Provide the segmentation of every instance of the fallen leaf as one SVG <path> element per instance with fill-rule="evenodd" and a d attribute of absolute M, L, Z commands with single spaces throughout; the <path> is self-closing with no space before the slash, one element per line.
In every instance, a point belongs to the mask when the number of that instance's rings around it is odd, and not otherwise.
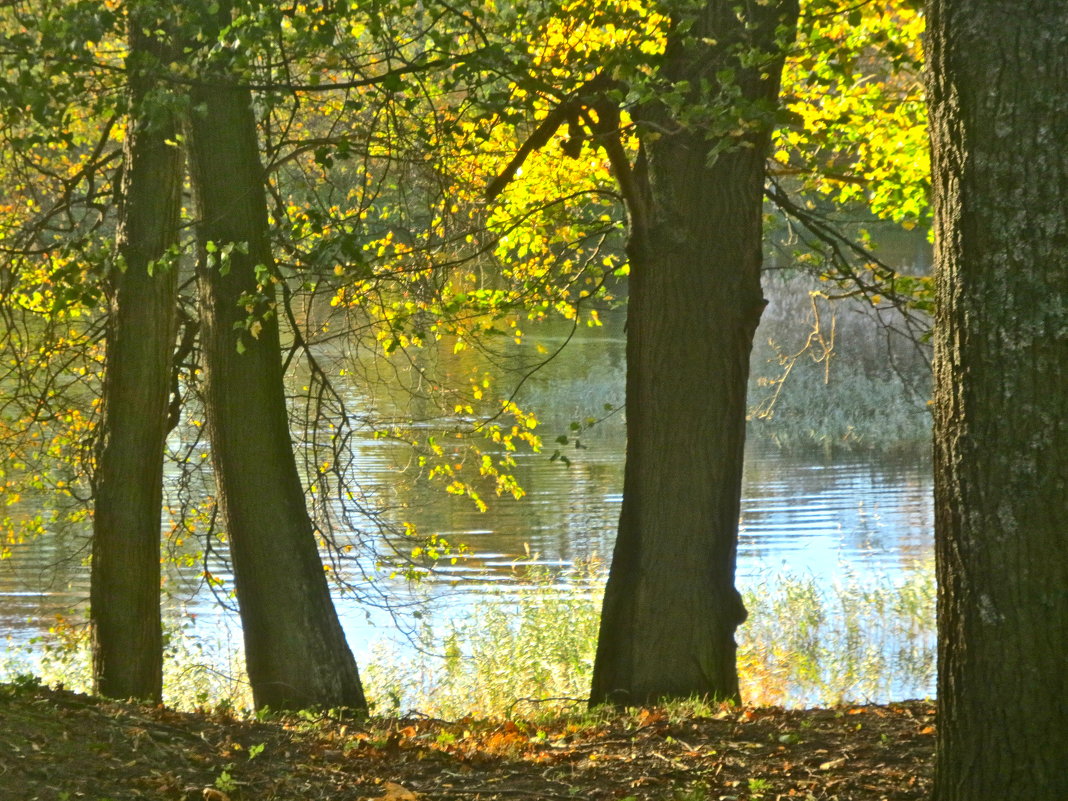
<path fill-rule="evenodd" d="M 665 720 L 666 716 L 658 710 L 641 709 L 638 722 L 639 728 L 657 724 Z"/>
<path fill-rule="evenodd" d="M 203 789 L 202 793 L 204 801 L 230 801 L 230 797 L 225 793 L 217 789 L 208 787 Z"/>
<path fill-rule="evenodd" d="M 391 782 L 384 782 L 383 787 L 385 794 L 380 798 L 387 801 L 417 801 L 420 797 L 418 794 L 397 783 Z"/>

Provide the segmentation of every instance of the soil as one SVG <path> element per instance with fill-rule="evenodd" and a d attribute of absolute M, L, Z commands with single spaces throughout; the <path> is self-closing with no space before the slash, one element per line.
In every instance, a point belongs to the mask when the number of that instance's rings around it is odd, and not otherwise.
<path fill-rule="evenodd" d="M 30 686 L 0 685 L 0 801 L 122 801 L 141 798 L 168 801 L 301 801 L 373 799 L 388 801 L 522 801 L 587 799 L 629 801 L 848 801 L 900 801 L 927 797 L 931 783 L 935 709 L 928 701 L 804 710 L 723 706 L 696 717 L 659 709 L 565 716 L 543 721 L 442 721 L 419 718 L 348 720 L 307 715 L 257 721 L 210 713 L 185 713 Z"/>

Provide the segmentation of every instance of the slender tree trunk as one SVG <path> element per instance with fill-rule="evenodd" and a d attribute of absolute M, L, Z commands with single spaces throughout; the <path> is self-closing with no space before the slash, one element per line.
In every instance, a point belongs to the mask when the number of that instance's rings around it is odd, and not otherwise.
<path fill-rule="evenodd" d="M 628 437 L 623 506 L 604 605 L 590 702 L 641 704 L 695 695 L 738 700 L 734 631 L 747 615 L 734 583 L 750 350 L 764 304 L 760 283 L 764 165 L 770 128 L 768 113 L 777 97 L 785 41 L 797 21 L 797 4 L 792 0 L 766 4 L 710 0 L 692 22 L 689 35 L 675 35 L 668 47 L 662 76 L 669 81 L 716 85 L 716 71 L 731 69 L 742 98 L 721 111 L 747 117 L 752 126 L 744 136 L 681 125 L 665 107 L 646 108 L 638 120 L 656 133 L 644 139 L 631 209 L 626 408 Z M 693 106 L 712 102 L 698 90 L 690 93 Z M 743 67 L 739 59 L 758 53 L 759 66 Z"/>
<path fill-rule="evenodd" d="M 1068 417 L 1068 47 L 1068 5 L 1061 0 L 992 1 L 938 0 L 929 4 L 929 87 L 935 197 L 937 282 L 935 424 L 936 555 L 939 584 L 939 718 L 934 799 L 940 801 L 1062 801 L 1068 797 Z"/>
<path fill-rule="evenodd" d="M 259 158 L 256 125 L 249 91 L 210 79 L 194 90 L 189 128 L 191 171 L 197 201 L 202 340 L 205 358 L 207 414 L 219 497 L 227 530 L 244 635 L 247 666 L 256 706 L 278 709 L 336 706 L 364 709 L 366 705 L 356 666 L 334 609 L 293 454 L 286 409 L 273 277 L 275 273 L 268 237 L 264 174 Z"/>
<path fill-rule="evenodd" d="M 181 153 L 174 143 L 177 129 L 173 118 L 150 93 L 152 71 L 164 48 L 141 31 L 158 27 L 156 20 L 147 25 L 137 6 L 131 12 L 129 59 L 131 107 L 126 136 L 117 250 L 122 263 L 112 270 L 108 284 L 109 306 L 101 452 L 97 469 L 90 597 L 93 638 L 93 684 L 96 693 L 112 697 L 135 697 L 159 702 L 162 691 L 162 648 L 160 606 L 160 558 L 162 474 L 172 356 L 175 338 L 176 274 L 164 254 L 177 240 L 182 184 Z"/>

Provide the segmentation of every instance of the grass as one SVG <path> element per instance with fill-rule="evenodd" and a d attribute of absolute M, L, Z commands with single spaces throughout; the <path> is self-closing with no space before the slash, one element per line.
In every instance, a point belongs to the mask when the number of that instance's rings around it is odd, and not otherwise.
<path fill-rule="evenodd" d="M 400 714 L 413 709 L 450 720 L 467 715 L 484 716 L 521 712 L 525 717 L 540 710 L 555 711 L 584 703 L 591 680 L 603 585 L 602 571 L 597 567 L 583 566 L 558 576 L 532 569 L 518 588 L 489 589 L 467 619 L 437 627 L 425 617 L 414 655 L 383 648 L 364 670 L 369 697 L 378 699 L 377 713 Z"/>
<path fill-rule="evenodd" d="M 927 565 L 911 570 L 898 582 L 885 577 L 867 580 L 847 575 L 833 587 L 821 587 L 810 575 L 770 574 L 743 594 L 750 617 L 738 634 L 738 662 L 744 700 L 755 705 L 828 705 L 848 701 L 884 700 L 921 694 L 933 681 L 935 649 L 933 569 Z M 584 704 L 592 672 L 603 578 L 598 571 L 582 570 L 562 585 L 559 577 L 535 575 L 522 590 L 501 590 L 501 598 L 488 597 L 469 620 L 437 629 L 428 622 L 422 630 L 416 654 L 382 650 L 364 670 L 370 697 L 379 699 L 379 713 L 398 714 L 413 710 L 443 718 L 558 713 Z"/>
<path fill-rule="evenodd" d="M 772 577 L 744 595 L 750 617 L 739 632 L 739 669 L 746 701 L 760 705 L 828 705 L 851 701 L 881 701 L 917 696 L 933 683 L 935 659 L 935 582 L 930 564 L 907 571 L 902 579 L 895 581 L 885 576 L 864 580 L 846 573 L 833 587 L 819 587 L 811 577 L 791 573 Z"/>
<path fill-rule="evenodd" d="M 892 377 L 836 372 L 829 383 L 825 383 L 822 369 L 811 363 L 802 363 L 786 378 L 782 390 L 770 408 L 754 406 L 750 413 L 750 430 L 757 438 L 769 441 L 786 452 L 802 452 L 817 447 L 825 452 L 844 451 L 860 451 L 905 452 L 928 448 L 930 440 L 930 416 L 926 406 L 911 401 L 903 392 L 900 381 Z M 751 390 L 751 397 L 767 399 L 774 390 L 764 386 Z"/>
<path fill-rule="evenodd" d="M 582 717 L 593 665 L 604 570 L 596 564 L 561 574 L 532 571 L 521 586 L 492 590 L 479 597 L 467 618 L 436 624 L 433 613 L 423 617 L 414 647 L 402 649 L 381 645 L 360 668 L 375 714 L 395 716 L 416 712 L 446 719 L 467 717 L 520 717 L 531 721 L 568 712 Z M 918 695 L 931 684 L 934 668 L 934 582 L 930 565 L 907 572 L 902 579 L 845 577 L 832 587 L 820 586 L 810 575 L 770 574 L 743 593 L 750 617 L 738 632 L 738 660 L 743 696 L 748 704 L 798 706 L 889 700 Z M 183 626 L 169 625 L 165 683 L 166 704 L 181 709 L 247 709 L 251 702 L 241 668 L 240 648 L 213 631 L 205 633 L 188 620 Z M 59 623 L 46 640 L 9 653 L 0 664 L 0 679 L 34 672 L 47 684 L 87 691 L 89 674 L 88 644 L 84 629 Z M 679 715 L 692 715 L 694 709 L 680 707 Z"/>
<path fill-rule="evenodd" d="M 197 622 L 193 617 L 166 620 L 164 634 L 164 703 L 169 707 L 182 710 L 209 709 L 222 712 L 252 708 L 252 696 L 244 671 L 242 647 L 231 638 L 237 636 L 221 627 L 209 632 L 197 629 Z M 0 661 L 0 681 L 25 681 L 32 676 L 47 686 L 60 686 L 76 692 L 89 692 L 91 687 L 91 656 L 88 626 L 57 617 L 47 634 L 34 638 L 22 646 L 9 643 Z"/>
<path fill-rule="evenodd" d="M 893 451 L 926 448 L 930 440 L 930 417 L 927 405 L 931 384 L 927 344 L 913 342 L 890 332 L 886 325 L 903 328 L 895 313 L 883 309 L 881 322 L 869 304 L 857 299 L 830 301 L 810 293 L 827 289 L 814 279 L 801 275 L 765 281 L 765 294 L 771 299 L 755 338 L 749 389 L 751 434 L 792 452 L 808 449 Z"/>

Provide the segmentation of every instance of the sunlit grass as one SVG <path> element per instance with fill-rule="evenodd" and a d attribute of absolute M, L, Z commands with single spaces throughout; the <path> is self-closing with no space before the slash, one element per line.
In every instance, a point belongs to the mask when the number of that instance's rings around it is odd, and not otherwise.
<path fill-rule="evenodd" d="M 922 695 L 933 682 L 935 649 L 933 568 L 927 565 L 906 572 L 903 579 L 846 577 L 832 587 L 821 587 L 813 577 L 793 574 L 770 575 L 744 593 L 750 619 L 738 632 L 738 662 L 744 701 L 758 705 L 828 705 L 848 701 L 882 701 Z M 562 586 L 559 577 L 537 576 L 521 590 L 509 589 L 481 601 L 471 619 L 438 630 L 429 622 L 421 629 L 418 653 L 381 650 L 364 671 L 370 697 L 377 700 L 380 714 L 402 714 L 413 710 L 443 718 L 513 714 L 521 716 L 571 710 L 583 703 L 588 693 L 596 642 L 603 576 L 583 570 Z"/>
<path fill-rule="evenodd" d="M 184 616 L 166 621 L 164 635 L 164 704 L 177 709 L 244 710 L 252 707 L 252 697 L 244 670 L 239 631 L 228 631 L 225 626 L 198 629 L 196 619 Z M 11 681 L 16 678 L 32 675 L 48 686 L 60 686 L 71 691 L 87 693 L 91 690 L 91 653 L 88 627 L 83 623 L 74 623 L 58 616 L 48 632 L 17 646 L 9 640 L 0 662 L 0 681 Z"/>
<path fill-rule="evenodd" d="M 750 616 L 739 632 L 738 662 L 744 699 L 755 705 L 829 705 L 845 702 L 900 700 L 921 695 L 933 684 L 935 660 L 935 587 L 933 570 L 929 564 L 909 570 L 897 582 L 885 576 L 865 579 L 847 574 L 831 587 L 819 587 L 811 576 L 791 574 L 773 576 L 744 594 Z"/>
<path fill-rule="evenodd" d="M 556 711 L 583 704 L 590 687 L 603 588 L 602 571 L 583 567 L 559 576 L 531 570 L 520 587 L 485 588 L 469 618 L 437 627 L 428 616 L 418 632 L 418 652 L 382 648 L 364 671 L 369 696 L 377 701 L 376 713 L 402 714 L 413 709 L 442 718 L 510 714 L 525 716 L 545 710 Z"/>
<path fill-rule="evenodd" d="M 511 716 L 532 719 L 562 714 L 583 715 L 592 673 L 604 576 L 604 568 L 594 564 L 561 575 L 535 570 L 522 577 L 522 584 L 482 590 L 464 618 L 445 622 L 431 609 L 421 620 L 412 648 L 381 645 L 359 667 L 376 714 L 394 716 L 416 712 L 445 719 Z M 929 564 L 909 570 L 896 580 L 846 575 L 832 587 L 821 586 L 811 575 L 769 574 L 743 593 L 750 617 L 738 632 L 738 662 L 744 701 L 748 704 L 802 706 L 898 699 L 923 695 L 933 682 L 935 652 L 933 572 Z M 184 618 L 182 624 L 168 626 L 165 690 L 165 703 L 176 708 L 247 709 L 252 705 L 236 635 Z M 89 650 L 84 628 L 58 623 L 48 636 L 22 649 L 10 649 L 0 663 L 0 681 L 33 672 L 46 683 L 83 691 L 89 690 Z"/>

